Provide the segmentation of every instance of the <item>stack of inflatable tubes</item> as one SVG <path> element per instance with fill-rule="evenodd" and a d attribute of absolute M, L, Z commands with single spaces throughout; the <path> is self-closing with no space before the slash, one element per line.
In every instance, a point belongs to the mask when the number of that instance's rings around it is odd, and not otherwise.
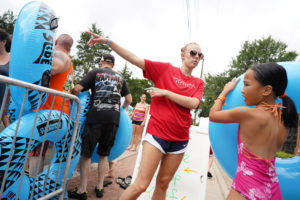
<path fill-rule="evenodd" d="M 29 89 L 25 103 L 16 140 L 16 144 L 13 153 L 11 163 L 8 169 L 8 173 L 3 194 L 1 194 L 1 198 L 7 198 L 12 199 L 16 198 L 18 187 L 21 181 L 21 190 L 19 195 L 19 199 L 29 199 L 32 194 L 34 200 L 53 191 L 60 186 L 63 176 L 68 149 L 73 131 L 74 122 L 76 115 L 76 109 L 74 109 L 72 117 L 63 114 L 61 119 L 59 119 L 60 112 L 53 110 L 51 113 L 50 122 L 46 139 L 55 144 L 55 155 L 48 169 L 37 175 L 36 180 L 25 175 L 21 178 L 24 167 L 26 153 L 29 143 L 32 126 L 35 115 L 32 111 L 37 108 L 41 92 Z M 52 9 L 43 3 L 35 1 L 25 5 L 20 12 L 14 29 L 10 59 L 10 67 L 9 71 L 10 77 L 16 79 L 43 86 L 48 87 L 49 83 L 53 49 L 55 38 L 55 29 L 57 26 L 57 19 Z M 10 119 L 12 124 L 1 133 L 0 142 L 0 173 L 4 174 L 8 161 L 8 157 L 16 128 L 17 121 L 13 122 L 18 119 L 23 97 L 25 93 L 25 88 L 15 86 L 11 86 L 10 91 L 12 100 L 9 109 Z M 121 148 L 116 145 L 115 149 L 111 155 L 114 158 L 118 157 L 126 148 L 131 138 L 131 122 L 125 111 L 121 110 L 121 120 L 115 144 L 122 144 Z M 43 134 L 50 110 L 43 110 L 38 113 L 37 125 L 34 128 L 33 136 L 29 151 L 33 150 L 35 147 L 43 141 Z M 74 146 L 68 177 L 70 178 L 78 162 L 81 142 L 80 137 L 77 137 Z M 84 122 L 88 111 L 89 95 L 87 91 L 78 95 L 82 103 L 80 120 L 82 132 Z M 55 138 L 55 129 L 59 126 L 59 137 Z M 47 97 L 47 94 L 43 94 L 41 106 Z M 66 140 L 64 152 L 62 152 L 62 142 Z M 67 122 L 71 119 L 70 127 L 67 127 Z M 34 188 L 33 194 L 28 193 Z M 45 178 L 48 173 L 49 177 Z M 57 165 L 60 161 L 60 166 Z"/>
<path fill-rule="evenodd" d="M 13 34 L 10 59 L 9 76 L 12 78 L 38 85 L 46 87 L 49 87 L 49 83 L 51 74 L 50 72 L 52 64 L 52 59 L 55 37 L 55 32 L 57 25 L 57 19 L 52 9 L 42 2 L 33 1 L 25 5 L 21 10 L 19 14 L 15 25 Z M 36 110 L 41 93 L 37 91 L 29 89 L 24 107 L 24 111 Z M 20 108 L 22 103 L 25 92 L 25 88 L 15 86 L 11 86 L 10 89 L 11 97 L 16 105 Z M 47 94 L 43 94 L 42 99 L 42 105 L 47 98 Z"/>
<path fill-rule="evenodd" d="M 55 151 L 54 156 L 49 165 L 49 167 L 39 174 L 37 176 L 34 184 L 35 177 L 30 178 L 26 175 L 23 176 L 21 186 L 21 190 L 19 195 L 19 199 L 29 199 L 31 195 L 30 192 L 34 186 L 33 199 L 37 199 L 53 191 L 61 186 L 62 180 L 64 173 L 71 140 L 73 134 L 74 122 L 75 118 L 67 115 L 63 113 L 60 119 L 60 111 L 52 110 L 50 117 L 48 128 L 45 140 L 47 140 L 54 144 Z M 21 117 L 15 145 L 8 171 L 7 178 L 4 191 L 1 198 L 16 197 L 18 189 L 21 179 L 21 175 L 24 170 L 24 164 L 33 124 L 36 113 L 32 112 Z M 16 120 L 1 133 L 0 142 L 1 149 L 0 154 L 0 173 L 4 173 L 6 169 L 11 148 L 17 124 Z M 44 135 L 49 115 L 50 110 L 42 110 L 39 111 L 30 147 L 29 152 L 33 150 L 37 145 L 43 142 Z M 68 174 L 68 178 L 71 178 L 80 157 L 81 139 L 78 133 L 76 138 L 71 159 L 71 162 Z M 84 123 L 88 110 L 88 105 L 90 98 L 89 92 L 84 92 L 79 94 L 81 105 L 80 123 Z M 68 128 L 68 123 L 71 118 L 70 126 Z M 56 130 L 58 127 L 58 132 L 56 135 Z M 73 110 L 76 114 L 76 109 Z"/>
<path fill-rule="evenodd" d="M 77 107 L 75 103 L 72 111 L 70 128 L 68 132 L 64 152 L 62 152 L 62 146 L 66 137 L 63 137 L 67 130 L 67 124 L 69 119 L 69 115 L 63 114 L 60 128 L 58 133 L 59 137 L 54 142 L 56 130 L 58 124 L 60 111 L 52 110 L 47 136 L 46 139 L 55 145 L 55 155 L 51 162 L 50 166 L 37 176 L 37 180 L 34 185 L 35 185 L 34 199 L 40 198 L 43 194 L 44 186 L 46 186 L 45 195 L 55 190 L 54 189 L 55 180 L 57 180 L 57 188 L 60 186 L 63 176 L 67 153 L 68 153 L 75 119 L 76 119 Z M 19 131 L 17 135 L 16 149 L 15 152 L 20 151 L 16 154 L 13 154 L 12 161 L 15 165 L 9 167 L 8 178 L 6 185 L 7 191 L 3 193 L 2 197 L 13 194 L 17 194 L 17 190 L 20 182 L 20 176 L 24 168 L 26 148 L 29 142 L 33 121 L 35 116 L 35 112 L 31 112 L 21 116 Z M 114 145 L 108 158 L 109 161 L 113 160 L 120 156 L 125 150 L 128 147 L 131 137 L 132 130 L 131 121 L 126 111 L 121 107 L 121 112 L 119 126 Z M 0 172 L 5 170 L 8 159 L 9 151 L 11 147 L 17 122 L 15 121 L 1 133 L 0 142 L 0 146 L 5 144 L 0 153 L 0 164 L 1 162 Z M 45 128 L 50 110 L 41 110 L 38 115 L 37 123 L 35 127 L 30 150 L 31 151 L 39 144 L 43 141 L 43 136 L 42 132 Z M 89 109 L 90 96 L 88 90 L 78 95 L 81 105 L 81 111 L 79 120 L 81 129 L 80 128 L 80 133 L 82 133 L 84 127 L 84 123 Z M 69 169 L 68 178 L 71 178 L 79 160 L 81 143 L 81 137 L 76 137 L 72 155 L 71 164 Z M 20 199 L 29 199 L 30 195 L 29 191 L 33 186 L 34 179 L 24 175 L 21 188 Z M 13 103 L 10 107 L 12 116 L 19 116 L 19 109 L 15 108 Z M 92 156 L 92 162 L 99 162 L 99 157 L 96 152 L 97 146 Z M 63 154 L 63 159 L 60 166 L 60 170 L 58 169 L 60 159 Z M 46 183 L 44 183 L 49 169 L 49 176 Z M 57 178 L 57 173 L 59 173 Z"/>
<path fill-rule="evenodd" d="M 238 124 L 225 124 L 209 122 L 209 132 L 210 140 L 212 147 L 214 153 L 218 161 L 229 176 L 233 179 L 235 175 L 237 162 L 237 138 Z M 276 172 L 278 176 L 282 194 L 284 199 L 290 200 L 291 199 L 300 199 L 300 192 L 299 188 L 300 184 L 300 156 L 294 156 L 296 157 L 286 159 L 276 158 L 275 167 L 276 165 Z M 300 80 L 300 62 L 281 62 L 277 64 L 280 64 L 286 69 L 288 77 L 288 85 L 286 91 L 287 95 L 292 98 L 296 105 L 298 113 L 300 113 L 300 94 L 299 90 Z M 226 103 L 223 107 L 224 110 L 229 109 L 240 106 L 245 106 L 241 92 L 243 85 L 243 79 L 244 75 L 242 75 L 241 79 L 234 90 L 228 95 L 226 99 Z"/>

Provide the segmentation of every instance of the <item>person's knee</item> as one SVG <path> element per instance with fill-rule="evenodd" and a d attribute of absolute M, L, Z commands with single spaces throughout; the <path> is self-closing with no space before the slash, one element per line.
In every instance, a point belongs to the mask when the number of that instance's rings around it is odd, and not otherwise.
<path fill-rule="evenodd" d="M 145 182 L 138 182 L 140 183 L 135 183 L 130 186 L 135 190 L 133 191 L 137 191 L 136 192 L 141 194 L 141 193 L 145 192 L 149 184 L 148 184 Z"/>
<path fill-rule="evenodd" d="M 137 193 L 141 193 L 145 192 L 149 185 L 151 181 L 151 179 L 149 180 L 146 178 L 137 177 L 137 179 L 132 183 L 134 184 L 130 185 Z"/>
<path fill-rule="evenodd" d="M 164 176 L 166 177 L 157 177 L 156 182 L 156 187 L 162 190 L 167 190 L 169 185 L 170 179 L 171 178 Z"/>
<path fill-rule="evenodd" d="M 99 158 L 99 162 L 104 161 L 108 163 L 108 156 L 104 156 L 100 155 Z"/>

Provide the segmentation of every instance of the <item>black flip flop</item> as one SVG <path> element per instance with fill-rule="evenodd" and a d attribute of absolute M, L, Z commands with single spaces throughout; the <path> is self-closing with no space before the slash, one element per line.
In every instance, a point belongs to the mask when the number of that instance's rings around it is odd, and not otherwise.
<path fill-rule="evenodd" d="M 104 180 L 103 185 L 103 187 L 107 187 L 108 185 L 112 184 L 112 181 L 110 180 Z"/>

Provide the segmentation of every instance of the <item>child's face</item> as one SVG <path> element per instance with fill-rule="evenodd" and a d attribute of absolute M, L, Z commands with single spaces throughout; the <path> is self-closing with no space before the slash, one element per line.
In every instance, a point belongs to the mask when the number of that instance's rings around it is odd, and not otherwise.
<path fill-rule="evenodd" d="M 244 100 L 246 104 L 246 105 L 250 106 L 252 105 L 256 105 L 262 101 L 262 94 L 264 90 L 264 88 L 255 78 L 255 72 L 252 70 L 247 70 L 244 77 L 244 86 L 242 89 L 242 95 L 245 99 Z"/>

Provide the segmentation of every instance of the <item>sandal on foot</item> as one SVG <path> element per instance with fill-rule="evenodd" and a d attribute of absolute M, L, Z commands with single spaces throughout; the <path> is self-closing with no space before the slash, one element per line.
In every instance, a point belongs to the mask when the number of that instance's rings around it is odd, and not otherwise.
<path fill-rule="evenodd" d="M 87 198 L 87 192 L 79 193 L 77 193 L 78 189 L 79 188 L 76 188 L 70 191 L 68 191 L 68 197 L 71 198 L 77 199 L 80 200 L 86 200 Z"/>
<path fill-rule="evenodd" d="M 95 189 L 96 197 L 101 198 L 103 197 L 104 189 L 98 189 L 96 186 Z"/>

